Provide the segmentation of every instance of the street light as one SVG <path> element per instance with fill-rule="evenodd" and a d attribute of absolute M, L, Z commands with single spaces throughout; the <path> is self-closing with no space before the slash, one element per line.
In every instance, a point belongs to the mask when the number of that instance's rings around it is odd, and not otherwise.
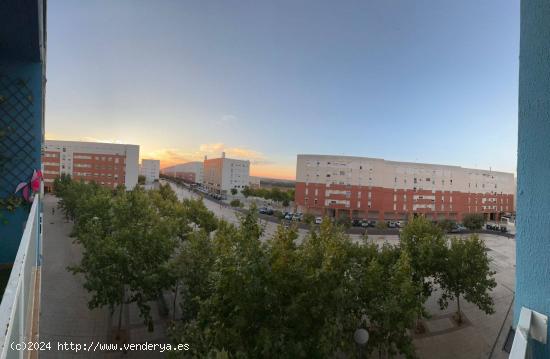
<path fill-rule="evenodd" d="M 369 338 L 369 334 L 367 330 L 363 328 L 360 328 L 355 331 L 354 336 L 354 340 L 357 345 L 358 345 L 359 349 L 359 358 L 363 358 L 362 352 L 367 343 Z"/>

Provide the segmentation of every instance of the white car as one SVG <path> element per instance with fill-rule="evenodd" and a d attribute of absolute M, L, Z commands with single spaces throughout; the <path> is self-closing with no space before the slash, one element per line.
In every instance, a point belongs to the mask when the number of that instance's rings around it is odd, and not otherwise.
<path fill-rule="evenodd" d="M 315 220 L 315 224 L 321 224 L 322 222 L 322 217 L 316 217 Z"/>

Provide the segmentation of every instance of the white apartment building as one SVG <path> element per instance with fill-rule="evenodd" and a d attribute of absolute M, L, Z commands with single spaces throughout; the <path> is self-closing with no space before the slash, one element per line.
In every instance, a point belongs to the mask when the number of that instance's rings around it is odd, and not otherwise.
<path fill-rule="evenodd" d="M 88 182 L 95 182 L 108 187 L 114 188 L 120 185 L 125 185 L 128 190 L 135 187 L 137 183 L 139 170 L 139 145 L 104 143 L 69 141 L 45 140 L 42 160 L 45 189 L 50 190 L 54 180 L 62 174 L 71 175 L 72 179 Z"/>
<path fill-rule="evenodd" d="M 160 166 L 160 160 L 150 159 L 142 159 L 140 167 L 140 174 L 144 176 L 146 183 L 152 183 L 159 180 Z"/>
<path fill-rule="evenodd" d="M 225 157 L 225 153 L 223 151 L 221 158 L 209 159 L 205 157 L 204 164 L 204 177 L 203 184 L 208 190 L 210 192 L 221 194 L 228 194 L 232 188 L 235 188 L 239 191 L 250 185 L 250 161 L 246 160 L 229 159 Z"/>

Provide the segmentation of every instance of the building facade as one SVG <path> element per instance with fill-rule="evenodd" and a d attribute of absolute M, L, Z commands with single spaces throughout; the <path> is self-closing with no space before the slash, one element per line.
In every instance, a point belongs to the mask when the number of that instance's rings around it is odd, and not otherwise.
<path fill-rule="evenodd" d="M 221 158 L 209 159 L 205 158 L 204 163 L 204 177 L 203 184 L 209 192 L 221 194 L 228 194 L 233 187 L 239 191 L 250 185 L 249 173 L 250 171 L 250 161 L 246 160 L 239 160 L 226 158 L 223 152 Z"/>
<path fill-rule="evenodd" d="M 160 160 L 148 159 L 142 159 L 140 167 L 140 175 L 144 176 L 146 183 L 152 183 L 159 180 L 160 166 Z"/>
<path fill-rule="evenodd" d="M 73 179 L 88 182 L 95 182 L 107 187 L 114 188 L 120 185 L 125 185 L 127 189 L 133 189 L 137 184 L 139 169 L 139 145 L 103 143 L 67 141 L 46 140 L 43 153 L 44 185 L 47 190 L 52 190 L 53 180 L 63 174 L 70 175 Z"/>
<path fill-rule="evenodd" d="M 176 165 L 164 168 L 161 172 L 166 175 L 174 177 L 179 178 L 188 183 L 197 184 L 201 184 L 202 186 L 204 175 L 203 177 L 204 169 L 203 170 L 204 165 L 203 162 L 195 161 Z"/>
<path fill-rule="evenodd" d="M 456 221 L 461 221 L 464 215 L 470 213 L 481 213 L 489 220 L 497 220 L 503 215 L 515 212 L 514 200 L 515 194 L 515 179 L 513 174 L 486 170 L 471 169 L 454 166 L 388 161 L 382 159 L 344 156 L 316 155 L 297 155 L 297 172 L 295 200 L 298 210 L 333 217 L 347 216 L 356 219 L 393 220 L 406 220 L 412 216 L 421 215 L 434 220 L 450 219 Z"/>
<path fill-rule="evenodd" d="M 252 189 L 257 189 L 261 188 L 261 178 L 256 176 L 249 176 L 249 187 Z"/>

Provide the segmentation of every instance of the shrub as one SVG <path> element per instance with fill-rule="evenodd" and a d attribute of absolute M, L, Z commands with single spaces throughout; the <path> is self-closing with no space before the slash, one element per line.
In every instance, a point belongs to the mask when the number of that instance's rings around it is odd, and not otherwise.
<path fill-rule="evenodd" d="M 303 217 L 303 222 L 307 224 L 311 224 L 314 223 L 315 219 L 315 217 L 314 215 L 310 213 L 305 213 Z"/>
<path fill-rule="evenodd" d="M 351 219 L 348 217 L 341 217 L 337 219 L 336 223 L 341 226 L 347 229 L 351 227 Z"/>
<path fill-rule="evenodd" d="M 240 207 L 241 205 L 241 204 L 240 200 L 236 199 L 235 199 L 231 201 L 230 204 L 233 207 Z"/>
<path fill-rule="evenodd" d="M 376 225 L 376 228 L 381 229 L 387 229 L 388 227 L 386 222 L 384 221 L 378 221 Z"/>
<path fill-rule="evenodd" d="M 463 219 L 463 222 L 464 226 L 471 230 L 477 230 L 481 229 L 485 221 L 483 215 L 478 213 L 474 213 L 472 214 L 466 214 Z"/>
<path fill-rule="evenodd" d="M 453 226 L 456 223 L 448 219 L 444 219 L 437 222 L 437 226 L 444 232 L 450 232 Z"/>

